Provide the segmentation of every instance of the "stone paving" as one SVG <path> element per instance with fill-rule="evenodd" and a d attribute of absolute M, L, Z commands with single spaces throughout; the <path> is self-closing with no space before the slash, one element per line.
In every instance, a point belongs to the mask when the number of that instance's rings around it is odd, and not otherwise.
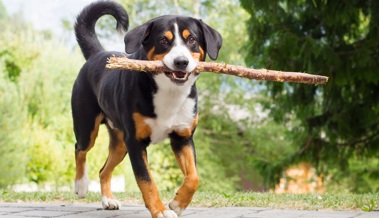
<path fill-rule="evenodd" d="M 99 204 L 52 204 L 30 203 L 0 203 L 0 218 L 32 218 L 36 217 L 51 218 L 59 217 L 68 218 L 106 218 L 110 217 L 143 218 L 149 218 L 150 214 L 144 206 L 122 206 L 120 210 L 109 211 L 103 210 Z M 251 207 L 228 207 L 216 208 L 190 207 L 183 213 L 181 217 L 186 218 L 268 218 L 272 217 L 289 218 L 379 218 L 379 211 L 366 212 L 358 211 L 329 211 L 287 210 Z"/>

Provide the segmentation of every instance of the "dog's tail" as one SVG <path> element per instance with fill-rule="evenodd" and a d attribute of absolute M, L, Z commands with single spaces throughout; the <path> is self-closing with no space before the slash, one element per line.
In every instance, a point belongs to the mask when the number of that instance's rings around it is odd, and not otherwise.
<path fill-rule="evenodd" d="M 86 60 L 90 59 L 90 56 L 104 50 L 104 49 L 98 39 L 95 30 L 95 25 L 97 21 L 101 16 L 106 15 L 112 15 L 117 21 L 117 30 L 122 30 L 127 31 L 129 23 L 128 15 L 124 8 L 120 4 L 110 1 L 98 1 L 91 4 L 84 8 L 82 12 L 78 15 L 77 20 L 75 26 L 75 33 L 77 41 L 79 45 Z"/>

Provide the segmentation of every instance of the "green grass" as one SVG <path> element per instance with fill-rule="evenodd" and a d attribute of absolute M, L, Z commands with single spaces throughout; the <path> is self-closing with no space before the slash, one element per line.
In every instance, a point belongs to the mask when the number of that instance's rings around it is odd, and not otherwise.
<path fill-rule="evenodd" d="M 379 209 L 379 193 L 365 194 L 279 194 L 267 193 L 245 192 L 226 193 L 206 192 L 197 192 L 194 197 L 191 206 L 214 207 L 263 207 L 281 209 L 319 210 L 357 210 L 370 211 Z M 34 192 L 22 193 L 4 190 L 0 190 L 0 202 L 27 202 L 60 203 L 100 203 L 101 197 L 99 193 L 89 193 L 86 199 L 77 199 L 75 194 L 68 192 Z M 128 205 L 143 204 L 141 194 L 137 192 L 115 193 L 115 196 L 124 204 Z M 168 202 L 173 196 L 174 192 L 162 192 L 161 196 L 164 202 Z"/>

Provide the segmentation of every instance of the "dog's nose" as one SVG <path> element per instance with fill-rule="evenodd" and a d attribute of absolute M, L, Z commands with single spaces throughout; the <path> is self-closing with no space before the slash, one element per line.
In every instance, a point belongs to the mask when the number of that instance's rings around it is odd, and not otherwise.
<path fill-rule="evenodd" d="M 188 65 L 189 61 L 187 57 L 183 56 L 178 56 L 180 57 L 176 57 L 174 60 L 174 65 L 175 65 L 177 69 L 184 70 Z"/>

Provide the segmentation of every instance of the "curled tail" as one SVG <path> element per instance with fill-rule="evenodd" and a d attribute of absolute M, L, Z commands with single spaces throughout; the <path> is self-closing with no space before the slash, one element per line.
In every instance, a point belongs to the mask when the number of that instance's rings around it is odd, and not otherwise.
<path fill-rule="evenodd" d="M 79 15 L 78 15 L 75 26 L 75 33 L 77 41 L 79 45 L 86 60 L 90 59 L 90 56 L 104 50 L 104 49 L 98 39 L 95 30 L 95 25 L 97 21 L 101 16 L 106 15 L 112 15 L 117 21 L 117 30 L 122 30 L 127 31 L 129 23 L 128 15 L 124 8 L 120 4 L 110 1 L 97 1 L 85 7 Z"/>

